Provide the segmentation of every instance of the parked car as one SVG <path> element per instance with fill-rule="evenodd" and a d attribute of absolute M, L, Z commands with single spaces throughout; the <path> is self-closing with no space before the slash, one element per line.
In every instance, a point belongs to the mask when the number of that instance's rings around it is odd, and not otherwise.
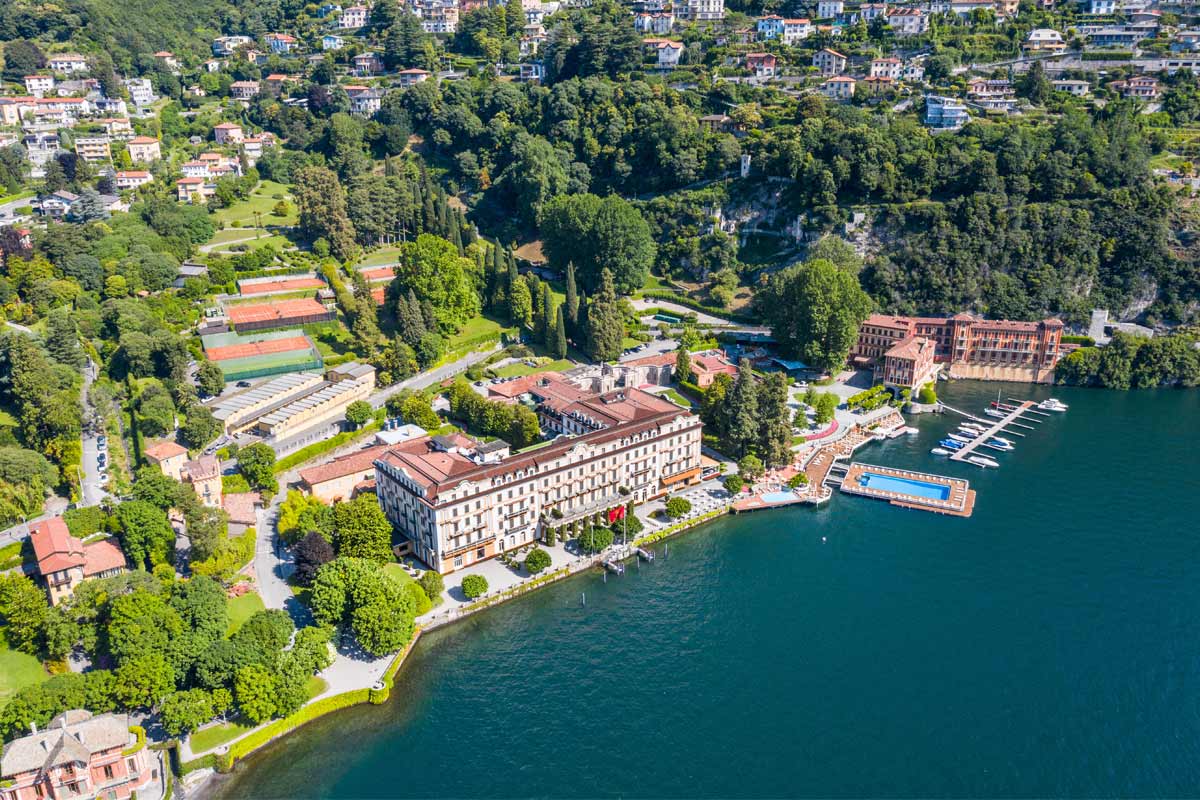
<path fill-rule="evenodd" d="M 236 387 L 241 388 L 248 388 L 252 385 L 249 381 L 244 380 L 236 382 Z"/>

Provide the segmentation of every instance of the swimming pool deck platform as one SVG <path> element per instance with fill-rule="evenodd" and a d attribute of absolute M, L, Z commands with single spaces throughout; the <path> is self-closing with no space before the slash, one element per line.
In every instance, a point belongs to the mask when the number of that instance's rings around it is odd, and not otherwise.
<path fill-rule="evenodd" d="M 736 500 L 732 505 L 733 512 L 737 513 L 784 507 L 808 503 L 814 505 L 818 500 L 792 492 L 788 492 L 792 497 L 785 499 L 770 498 L 761 494 L 750 495 Z M 778 492 L 771 495 L 783 494 L 783 492 Z"/>
<path fill-rule="evenodd" d="M 893 505 L 961 517 L 969 517 L 973 512 L 976 493 L 970 488 L 968 480 L 854 462 L 849 467 L 839 489 L 844 493 L 885 500 Z M 861 486 L 861 480 L 866 472 L 911 481 L 920 481 L 945 486 L 950 490 L 947 499 L 941 500 L 923 497 L 918 495 Z"/>

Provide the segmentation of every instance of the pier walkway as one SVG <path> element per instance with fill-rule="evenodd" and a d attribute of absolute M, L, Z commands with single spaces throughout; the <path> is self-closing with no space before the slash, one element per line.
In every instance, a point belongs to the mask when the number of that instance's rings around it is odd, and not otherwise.
<path fill-rule="evenodd" d="M 1002 418 L 990 418 L 985 421 L 991 425 L 985 431 L 951 455 L 949 460 L 958 461 L 964 461 L 979 446 L 994 436 L 1003 429 L 1013 424 L 1036 403 L 1027 400 L 1013 408 L 1005 407 L 1006 415 Z"/>

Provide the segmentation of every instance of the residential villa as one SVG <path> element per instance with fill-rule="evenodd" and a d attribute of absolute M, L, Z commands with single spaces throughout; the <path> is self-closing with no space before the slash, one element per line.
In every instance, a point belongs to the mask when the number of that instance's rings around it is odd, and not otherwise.
<path fill-rule="evenodd" d="M 0 763 L 0 799 L 5 800 L 43 800 L 55 798 L 101 797 L 111 800 L 127 800 L 161 779 L 157 762 L 146 748 L 144 736 L 133 732 L 130 718 L 124 714 L 108 713 L 97 715 L 85 710 L 76 709 L 64 712 L 53 718 L 45 729 L 40 731 L 35 726 L 32 732 L 5 745 Z"/>
<path fill-rule="evenodd" d="M 197 459 L 186 461 L 180 469 L 181 479 L 186 483 L 191 484 L 201 502 L 208 507 L 220 508 L 222 504 L 222 486 L 221 463 L 219 457 L 212 455 L 201 455 Z"/>
<path fill-rule="evenodd" d="M 429 79 L 431 73 L 425 70 L 417 68 L 410 68 L 398 72 L 396 76 L 399 86 L 403 88 L 408 88 Z"/>
<path fill-rule="evenodd" d="M 116 172 L 114 178 L 114 185 L 119 190 L 136 189 L 153 181 L 153 177 L 149 171 L 143 170 L 122 170 Z"/>
<path fill-rule="evenodd" d="M 526 453 L 513 454 L 503 440 L 481 443 L 463 435 L 425 437 L 396 444 L 376 461 L 376 490 L 387 516 L 406 539 L 403 549 L 443 573 L 455 571 L 540 539 L 547 529 L 589 520 L 617 506 L 659 497 L 671 489 L 698 482 L 701 470 L 701 423 L 695 415 L 669 401 L 632 387 L 567 401 L 552 397 L 538 405 L 539 419 L 556 422 L 546 429 L 581 431 Z"/>
<path fill-rule="evenodd" d="M 57 605 L 71 594 L 83 580 L 113 576 L 126 570 L 125 554 L 112 538 L 106 538 L 87 543 L 73 536 L 61 516 L 30 524 L 30 540 L 36 560 L 38 573 L 45 582 L 51 605 Z"/>
<path fill-rule="evenodd" d="M 1053 318 L 1035 322 L 987 320 L 963 312 L 950 317 L 911 317 L 873 314 L 860 326 L 858 340 L 851 354 L 852 362 L 859 366 L 873 366 L 886 369 L 885 356 L 897 345 L 915 338 L 927 339 L 934 344 L 933 358 L 936 363 L 949 365 L 951 373 L 957 376 L 1042 382 L 1052 380 L 1054 366 L 1064 353 L 1061 344 L 1063 322 Z M 906 349 L 900 355 L 910 355 Z"/>
<path fill-rule="evenodd" d="M 923 337 L 911 336 L 896 343 L 883 354 L 881 378 L 887 387 L 914 391 L 923 385 L 935 380 L 938 368 L 935 362 L 935 345 L 931 340 Z"/>
<path fill-rule="evenodd" d="M 152 465 L 158 467 L 163 474 L 178 481 L 182 481 L 182 469 L 187 460 L 188 450 L 177 443 L 169 441 L 160 441 L 145 447 L 143 453 L 147 461 Z"/>
<path fill-rule="evenodd" d="M 901 79 L 903 70 L 903 66 L 900 59 L 894 57 L 876 58 L 871 61 L 869 77 L 886 77 L 896 81 Z"/>
<path fill-rule="evenodd" d="M 820 91 L 826 97 L 832 100 L 840 100 L 849 99 L 853 97 L 855 93 L 857 82 L 853 77 L 839 75 L 828 79 L 821 84 Z"/>
<path fill-rule="evenodd" d="M 137 136 L 127 142 L 127 149 L 133 163 L 147 163 L 161 159 L 161 144 L 156 138 L 148 136 Z"/>
<path fill-rule="evenodd" d="M 1040 28 L 1030 31 L 1023 48 L 1030 52 L 1048 52 L 1059 53 L 1065 50 L 1067 45 L 1060 33 L 1053 29 Z"/>
<path fill-rule="evenodd" d="M 240 144 L 244 139 L 244 135 L 242 127 L 238 124 L 229 122 L 224 122 L 214 126 L 213 131 L 215 140 L 217 144 Z"/>
<path fill-rule="evenodd" d="M 778 61 L 775 55 L 768 53 L 749 53 L 746 57 L 746 67 L 756 78 L 775 78 L 778 74 Z"/>
<path fill-rule="evenodd" d="M 812 65 L 820 71 L 820 74 L 826 77 L 831 77 L 839 74 L 845 71 L 847 63 L 847 56 L 828 48 L 824 48 L 816 53 L 813 57 Z"/>
<path fill-rule="evenodd" d="M 889 9 L 886 13 L 887 22 L 896 36 L 901 37 L 920 35 L 926 33 L 929 29 L 929 15 L 924 9 L 913 7 L 897 7 Z"/>

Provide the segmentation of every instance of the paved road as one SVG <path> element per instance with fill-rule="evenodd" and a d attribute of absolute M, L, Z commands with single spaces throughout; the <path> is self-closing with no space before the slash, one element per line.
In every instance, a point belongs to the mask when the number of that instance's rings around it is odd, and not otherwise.
<path fill-rule="evenodd" d="M 374 408 L 379 408 L 385 404 L 387 399 L 406 389 L 422 389 L 444 380 L 464 371 L 475 364 L 484 360 L 500 350 L 501 346 L 497 343 L 487 350 L 475 351 L 462 358 L 432 370 L 421 373 L 374 393 L 368 400 Z"/>
<path fill-rule="evenodd" d="M 89 360 L 83 371 L 83 384 L 81 401 L 84 412 L 85 427 L 82 436 L 82 465 L 81 498 L 80 505 L 84 507 L 98 505 L 108 494 L 100 478 L 100 470 L 98 464 L 98 455 L 102 452 L 108 457 L 107 447 L 101 452 L 98 442 L 98 437 L 105 434 L 98 421 L 95 427 L 86 424 L 95 416 L 95 410 L 91 405 L 88 398 L 90 388 L 97 374 L 98 369 L 94 363 Z"/>

